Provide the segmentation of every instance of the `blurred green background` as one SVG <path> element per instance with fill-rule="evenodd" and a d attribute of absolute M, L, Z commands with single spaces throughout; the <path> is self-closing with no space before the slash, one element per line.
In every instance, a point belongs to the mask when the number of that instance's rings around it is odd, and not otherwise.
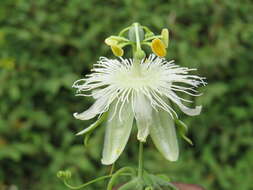
<path fill-rule="evenodd" d="M 123 28 L 136 21 L 151 28 L 156 33 L 167 27 L 171 32 L 171 41 L 167 58 L 173 59 L 182 66 L 197 67 L 199 75 L 207 77 L 208 86 L 202 88 L 204 95 L 196 100 L 196 104 L 203 104 L 204 109 L 201 115 L 194 117 L 180 116 L 190 127 L 189 135 L 194 142 L 193 148 L 180 139 L 181 154 L 178 162 L 172 163 L 165 161 L 150 141 L 145 147 L 145 168 L 156 173 L 166 173 L 175 181 L 201 184 L 209 190 L 253 190 L 253 166 L 253 81 L 253 4 L 251 0 L 138 0 L 106 0 L 0 0 L 0 189 L 9 186 L 23 190 L 58 190 L 67 189 L 56 176 L 56 172 L 61 169 L 69 169 L 73 172 L 72 183 L 77 184 L 108 172 L 109 168 L 100 164 L 104 130 L 102 126 L 91 138 L 88 147 L 84 149 L 82 137 L 73 135 L 93 121 L 79 121 L 73 118 L 72 113 L 88 108 L 94 100 L 75 96 L 75 91 L 71 87 L 73 82 L 85 75 L 100 56 L 113 57 L 109 48 L 105 46 L 104 40 L 107 36 L 116 34 Z M 124 153 L 116 166 L 137 165 L 137 147 L 136 134 L 133 134 Z M 104 189 L 104 182 L 90 188 L 91 189 Z"/>

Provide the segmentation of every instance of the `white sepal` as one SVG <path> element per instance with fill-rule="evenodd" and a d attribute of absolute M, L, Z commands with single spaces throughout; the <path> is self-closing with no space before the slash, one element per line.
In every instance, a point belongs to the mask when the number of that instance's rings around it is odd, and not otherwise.
<path fill-rule="evenodd" d="M 173 161 L 177 161 L 178 159 L 179 154 L 179 150 L 177 138 L 175 128 L 174 121 L 171 117 L 171 116 L 167 114 L 168 113 L 161 109 L 158 109 L 158 111 L 154 111 L 153 114 L 153 120 L 152 124 L 150 128 L 150 134 L 153 141 L 155 145 L 162 155 L 168 160 Z"/>
<path fill-rule="evenodd" d="M 88 120 L 93 118 L 97 115 L 106 111 L 106 107 L 108 103 L 108 98 L 106 97 L 102 97 L 98 99 L 97 99 L 93 105 L 87 110 L 81 113 L 74 113 L 73 116 L 77 119 L 84 120 Z"/>
<path fill-rule="evenodd" d="M 118 109 L 122 107 L 120 103 L 117 107 L 115 101 L 111 106 L 109 110 L 109 118 L 106 124 L 106 127 L 104 145 L 102 159 L 102 164 L 106 165 L 110 165 L 114 163 L 119 157 L 120 155 L 123 151 L 126 145 L 130 135 L 132 127 L 134 116 L 133 112 L 131 108 L 131 104 L 127 103 L 123 104 L 122 110 L 120 114 L 118 110 Z M 115 108 L 116 109 L 116 113 L 114 116 Z"/>

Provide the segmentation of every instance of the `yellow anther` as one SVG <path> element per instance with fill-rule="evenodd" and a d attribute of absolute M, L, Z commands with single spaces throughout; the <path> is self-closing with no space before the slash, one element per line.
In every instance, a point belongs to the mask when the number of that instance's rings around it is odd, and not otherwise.
<path fill-rule="evenodd" d="M 114 55 L 117 56 L 123 56 L 124 52 L 124 51 L 120 46 L 116 45 L 111 45 L 111 49 Z"/>
<path fill-rule="evenodd" d="M 166 53 L 166 48 L 164 44 L 160 39 L 156 38 L 157 39 L 152 40 L 151 47 L 153 52 L 158 56 L 163 57 L 165 56 L 167 52 Z"/>
<path fill-rule="evenodd" d="M 115 45 L 117 44 L 117 40 L 113 39 L 110 37 L 106 38 L 105 41 L 106 45 L 110 46 Z"/>
<path fill-rule="evenodd" d="M 162 37 L 162 41 L 167 49 L 169 42 L 169 33 L 168 29 L 162 29 L 161 35 Z"/>

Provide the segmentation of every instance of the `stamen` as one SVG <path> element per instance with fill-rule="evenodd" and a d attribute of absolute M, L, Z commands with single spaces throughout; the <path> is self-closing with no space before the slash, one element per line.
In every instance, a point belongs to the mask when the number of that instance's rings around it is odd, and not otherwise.
<path fill-rule="evenodd" d="M 77 96 L 91 96 L 96 99 L 104 97 L 107 99 L 106 106 L 98 112 L 100 114 L 108 110 L 112 103 L 114 102 L 114 109 L 110 119 L 111 120 L 117 113 L 120 121 L 122 120 L 123 116 L 121 113 L 124 108 L 124 104 L 129 103 L 131 104 L 132 109 L 134 109 L 134 101 L 137 95 L 141 92 L 147 98 L 155 112 L 156 108 L 161 108 L 167 112 L 173 117 L 175 117 L 176 113 L 172 108 L 167 101 L 178 102 L 178 101 L 191 102 L 178 96 L 173 93 L 182 92 L 192 96 L 197 96 L 201 95 L 195 89 L 199 86 L 205 84 L 204 78 L 194 75 L 187 74 L 191 71 L 196 70 L 185 67 L 181 67 L 174 64 L 174 60 L 170 61 L 167 61 L 163 58 L 158 57 L 152 54 L 146 59 L 141 60 L 140 68 L 142 73 L 136 79 L 134 74 L 133 61 L 132 59 L 124 59 L 121 57 L 118 59 L 110 59 L 103 57 L 95 64 L 92 74 L 86 75 L 86 78 L 78 80 L 72 86 L 77 89 Z M 154 39 L 154 49 L 159 52 L 165 47 L 162 41 L 158 39 Z M 87 93 L 92 90 L 91 94 Z"/>
<path fill-rule="evenodd" d="M 169 42 L 169 33 L 168 29 L 163 29 L 161 33 L 162 39 L 162 41 L 167 49 Z"/>
<path fill-rule="evenodd" d="M 165 44 L 159 39 L 157 38 L 153 40 L 152 41 L 151 46 L 152 50 L 156 55 L 160 57 L 164 57 L 165 56 L 167 52 L 166 53 L 166 48 Z"/>
<path fill-rule="evenodd" d="M 123 56 L 124 52 L 124 51 L 120 46 L 116 45 L 111 45 L 111 49 L 114 55 L 117 56 Z"/>

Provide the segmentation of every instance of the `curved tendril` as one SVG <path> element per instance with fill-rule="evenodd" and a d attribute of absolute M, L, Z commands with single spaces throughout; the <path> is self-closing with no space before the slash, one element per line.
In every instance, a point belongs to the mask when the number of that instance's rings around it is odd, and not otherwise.
<path fill-rule="evenodd" d="M 78 186 L 74 186 L 69 184 L 65 178 L 63 181 L 64 183 L 68 188 L 73 189 L 80 189 L 92 184 L 102 180 L 108 179 L 109 178 L 113 176 L 111 175 L 105 175 L 107 176 L 102 176 L 92 180 L 88 182 Z M 120 176 L 132 176 L 132 173 L 121 173 Z"/>
<path fill-rule="evenodd" d="M 129 172 L 133 175 L 131 176 L 136 175 L 136 173 L 134 169 L 130 167 L 125 167 L 120 169 L 112 175 L 107 187 L 107 190 L 112 190 L 114 184 L 116 180 L 122 173 L 127 172 Z"/>
<path fill-rule="evenodd" d="M 73 189 L 80 189 L 89 185 L 96 182 L 106 179 L 111 177 L 111 175 L 105 175 L 107 176 L 102 176 L 88 182 L 78 186 L 73 186 L 69 184 L 68 183 L 66 179 L 63 180 L 64 183 L 68 188 Z"/>

